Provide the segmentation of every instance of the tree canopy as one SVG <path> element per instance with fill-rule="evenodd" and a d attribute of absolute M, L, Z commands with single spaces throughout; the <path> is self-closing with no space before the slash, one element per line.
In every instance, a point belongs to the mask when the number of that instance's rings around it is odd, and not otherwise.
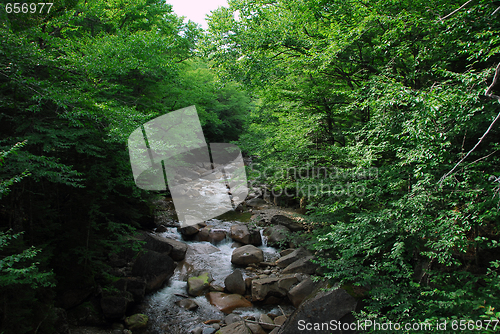
<path fill-rule="evenodd" d="M 324 275 L 364 299 L 365 305 L 356 318 L 398 322 L 435 322 L 445 319 L 498 320 L 500 251 L 499 244 L 500 173 L 499 139 L 500 91 L 500 12 L 498 3 L 484 0 L 464 1 L 320 0 L 233 0 L 211 13 L 207 32 L 173 13 L 171 5 L 161 0 L 65 1 L 54 3 L 49 12 L 11 13 L 4 2 L 0 10 L 0 333 L 52 333 L 50 315 L 63 292 L 73 286 L 94 287 L 114 281 L 105 264 L 108 255 L 125 247 L 139 247 L 128 242 L 136 229 L 153 226 L 152 195 L 134 185 L 127 148 L 127 138 L 135 129 L 155 117 L 195 104 L 208 142 L 234 142 L 255 161 L 248 171 L 254 185 L 265 184 L 278 201 L 301 202 L 314 229 L 300 238 L 303 245 L 316 252 Z"/>
<path fill-rule="evenodd" d="M 358 316 L 362 319 L 378 319 L 390 321 L 436 321 L 446 318 L 497 318 L 498 284 L 498 206 L 498 124 L 490 126 L 500 112 L 497 98 L 498 84 L 485 93 L 492 84 L 500 58 L 498 5 L 488 1 L 461 2 L 449 1 L 426 2 L 293 0 L 287 1 L 232 0 L 228 8 L 221 8 L 211 16 L 208 35 L 204 42 L 204 50 L 221 76 L 241 82 L 260 99 L 258 111 L 251 113 L 252 122 L 238 143 L 251 155 L 258 156 L 260 181 L 269 184 L 277 197 L 285 193 L 308 200 L 308 213 L 316 228 L 307 245 L 323 255 L 320 261 L 327 276 L 344 284 L 362 287 L 368 291 L 367 306 Z M 466 159 L 453 169 L 466 155 Z"/>

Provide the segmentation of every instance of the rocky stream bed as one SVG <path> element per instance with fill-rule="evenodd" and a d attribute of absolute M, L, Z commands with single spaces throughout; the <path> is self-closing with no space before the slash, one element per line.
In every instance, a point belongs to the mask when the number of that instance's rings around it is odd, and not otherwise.
<path fill-rule="evenodd" d="M 346 324 L 353 320 L 352 311 L 356 309 L 357 300 L 342 289 L 326 291 L 327 282 L 311 278 L 321 276 L 318 265 L 313 262 L 315 256 L 303 247 L 295 248 L 296 239 L 290 237 L 295 233 L 306 231 L 308 227 L 293 210 L 279 208 L 259 198 L 249 199 L 236 210 L 197 225 L 180 228 L 175 220 L 172 203 L 167 198 L 160 198 L 155 204 L 157 208 L 157 227 L 151 231 L 141 231 L 138 238 L 144 241 L 144 250 L 137 255 L 127 254 L 116 255 L 110 254 L 110 262 L 113 266 L 112 274 L 120 278 L 113 283 L 113 292 L 103 291 L 83 308 L 84 303 L 68 312 L 71 326 L 70 332 L 74 334 L 98 333 L 199 334 L 277 334 L 301 333 L 299 321 L 328 323 L 334 319 Z M 307 333 L 325 333 L 329 332 L 350 333 L 355 331 L 326 331 L 322 328 Z M 99 307 L 100 317 L 92 311 Z"/>

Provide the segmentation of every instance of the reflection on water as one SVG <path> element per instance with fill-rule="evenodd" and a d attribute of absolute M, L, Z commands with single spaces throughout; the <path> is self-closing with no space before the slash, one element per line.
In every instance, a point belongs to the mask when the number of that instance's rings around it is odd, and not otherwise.
<path fill-rule="evenodd" d="M 252 213 L 248 212 L 240 212 L 231 210 L 217 217 L 216 218 L 220 220 L 228 221 L 249 222 L 251 219 Z"/>

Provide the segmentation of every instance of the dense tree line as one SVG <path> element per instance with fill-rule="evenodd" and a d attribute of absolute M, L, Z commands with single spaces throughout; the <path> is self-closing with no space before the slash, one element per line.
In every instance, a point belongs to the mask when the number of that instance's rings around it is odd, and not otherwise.
<path fill-rule="evenodd" d="M 129 134 L 143 123 L 167 112 L 195 104 L 208 141 L 225 142 L 236 141 L 246 154 L 256 156 L 251 174 L 272 187 L 275 194 L 291 194 L 291 199 L 307 203 L 307 219 L 315 228 L 302 241 L 319 255 L 324 275 L 365 299 L 366 305 L 357 318 L 396 322 L 425 321 L 436 322 L 445 319 L 498 319 L 500 250 L 499 246 L 499 123 L 492 124 L 499 114 L 500 13 L 497 4 L 487 0 L 467 1 L 426 1 L 300 0 L 229 0 L 229 8 L 220 8 L 211 15 L 207 33 L 173 14 L 171 6 L 160 0 L 72 1 L 55 2 L 49 13 L 7 13 L 5 4 L 0 6 L 0 329 L 6 333 L 51 332 L 52 311 L 62 293 L 70 287 L 93 287 L 106 283 L 106 255 L 119 249 L 135 229 L 148 226 L 152 219 L 149 196 L 134 185 L 126 145 Z"/>
<path fill-rule="evenodd" d="M 211 16 L 204 50 L 221 76 L 242 82 L 258 100 L 258 108 L 251 113 L 252 122 L 238 143 L 249 154 L 258 156 L 255 173 L 278 194 L 286 193 L 308 201 L 309 218 L 316 228 L 306 244 L 320 254 L 325 275 L 364 296 L 367 306 L 357 315 L 361 319 L 398 322 L 423 321 L 436 322 L 445 319 L 498 319 L 500 250 L 499 246 L 499 123 L 490 126 L 500 112 L 498 101 L 500 84 L 492 85 L 500 58 L 500 25 L 498 5 L 490 1 L 408 1 L 318 0 L 302 1 L 232 0 L 228 8 L 221 8 Z M 316 171 L 330 170 L 327 176 L 310 177 Z M 349 187 L 360 192 L 347 192 Z"/>
<path fill-rule="evenodd" d="M 0 5 L 0 165 L 0 333 L 51 332 L 52 311 L 62 293 L 70 287 L 95 287 L 110 278 L 105 275 L 107 254 L 118 251 L 136 228 L 150 226 L 153 218 L 148 199 L 149 195 L 134 185 L 126 143 L 130 133 L 143 123 L 162 114 L 191 105 L 196 104 L 208 141 L 228 141 L 237 139 L 244 122 L 243 115 L 251 108 L 249 99 L 235 83 L 222 83 L 212 74 L 203 60 L 196 57 L 196 44 L 202 30 L 192 22 L 186 23 L 173 13 L 170 5 L 160 0 L 119 1 L 59 1 L 49 10 L 24 13 L 8 12 L 5 4 Z"/>

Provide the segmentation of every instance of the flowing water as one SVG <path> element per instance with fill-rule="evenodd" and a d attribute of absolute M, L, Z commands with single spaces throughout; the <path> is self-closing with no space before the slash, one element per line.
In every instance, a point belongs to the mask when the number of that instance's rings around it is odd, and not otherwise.
<path fill-rule="evenodd" d="M 191 297 L 200 307 L 194 311 L 189 311 L 177 306 L 175 302 L 184 298 L 174 294 L 187 295 L 187 278 L 205 270 L 211 273 L 214 279 L 213 284 L 224 287 L 224 280 L 236 267 L 231 264 L 231 255 L 234 250 L 231 246 L 233 241 L 227 236 L 226 239 L 215 245 L 206 242 L 184 241 L 188 245 L 188 249 L 185 260 L 179 263 L 167 286 L 155 293 L 147 297 L 143 303 L 143 312 L 150 317 L 150 333 L 186 334 L 196 327 L 210 327 L 202 322 L 212 319 L 224 319 L 225 314 L 221 312 L 209 303 L 205 296 Z M 232 313 L 237 313 L 243 316 L 248 315 L 257 316 L 261 313 L 271 313 L 282 314 L 277 305 L 263 307 L 256 307 L 245 309 L 237 309 Z M 230 226 L 239 222 L 230 222 L 220 219 L 213 219 L 207 223 L 215 229 L 222 229 L 229 235 Z M 265 261 L 275 261 L 279 256 L 277 250 L 267 246 L 263 237 L 264 244 L 259 247 L 264 253 Z M 183 241 L 176 228 L 170 228 L 165 232 L 158 235 Z M 256 274 L 242 270 L 244 278 Z M 241 217 L 245 220 L 247 215 Z"/>

